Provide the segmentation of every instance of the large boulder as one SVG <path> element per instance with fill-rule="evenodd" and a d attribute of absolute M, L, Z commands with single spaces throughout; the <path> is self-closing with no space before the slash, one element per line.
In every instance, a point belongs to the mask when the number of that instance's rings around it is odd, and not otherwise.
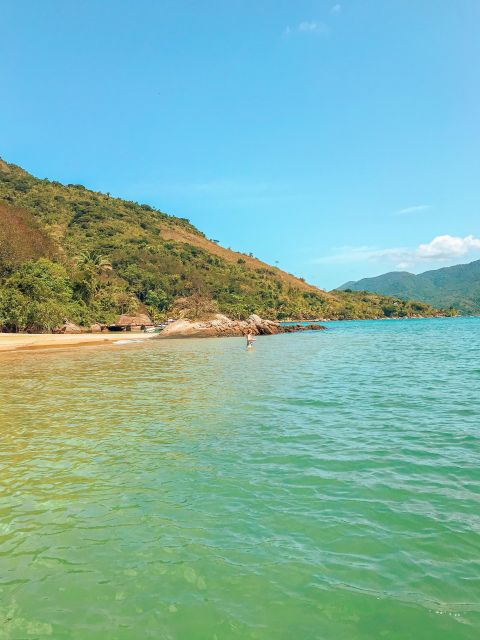
<path fill-rule="evenodd" d="M 246 323 L 246 330 L 256 335 L 271 335 L 284 332 L 284 326 L 276 322 L 269 320 L 263 319 L 256 314 L 252 314 L 247 318 Z"/>
<path fill-rule="evenodd" d="M 186 319 L 181 319 L 169 324 L 159 335 L 160 338 L 183 338 L 194 337 L 198 338 L 209 337 L 239 337 L 244 336 L 248 333 L 255 335 L 270 335 L 282 333 L 288 333 L 296 331 L 325 329 L 325 327 L 318 325 L 281 325 L 280 323 L 263 319 L 253 313 L 246 321 L 238 320 L 233 320 L 222 314 L 216 314 L 209 319 L 201 321 L 194 321 Z"/>
<path fill-rule="evenodd" d="M 66 320 L 63 325 L 53 330 L 53 333 L 68 334 L 79 334 L 84 332 L 86 330 L 80 326 Z"/>
<path fill-rule="evenodd" d="M 215 314 L 211 319 L 199 321 L 194 321 L 186 319 L 179 319 L 165 327 L 160 334 L 161 337 L 209 337 L 232 336 L 242 336 L 244 333 L 244 322 L 229 319 L 228 317 L 221 314 Z"/>

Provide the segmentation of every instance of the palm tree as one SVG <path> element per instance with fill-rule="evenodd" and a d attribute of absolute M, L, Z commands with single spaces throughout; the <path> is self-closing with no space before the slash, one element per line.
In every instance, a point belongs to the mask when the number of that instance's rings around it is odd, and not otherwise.
<path fill-rule="evenodd" d="M 105 258 L 97 250 L 88 250 L 81 253 L 76 259 L 79 270 L 79 278 L 77 284 L 77 289 L 84 301 L 88 304 L 95 298 L 101 287 L 101 282 L 98 277 L 113 269 L 109 260 Z"/>
<path fill-rule="evenodd" d="M 82 265 L 86 267 L 94 270 L 100 274 L 106 271 L 112 270 L 112 266 L 110 260 L 104 257 L 101 253 L 94 249 L 95 250 L 88 250 L 83 252 L 77 256 L 77 264 Z"/>

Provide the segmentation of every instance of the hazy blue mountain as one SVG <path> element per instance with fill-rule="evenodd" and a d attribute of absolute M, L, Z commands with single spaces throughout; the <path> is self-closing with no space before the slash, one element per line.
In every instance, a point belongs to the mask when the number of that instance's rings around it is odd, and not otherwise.
<path fill-rule="evenodd" d="M 480 313 L 480 259 L 469 263 L 429 271 L 416 275 L 406 272 L 389 272 L 379 276 L 348 282 L 339 287 L 338 290 L 367 291 L 407 299 L 416 299 L 441 308 L 455 307 L 463 314 L 473 314 Z"/>

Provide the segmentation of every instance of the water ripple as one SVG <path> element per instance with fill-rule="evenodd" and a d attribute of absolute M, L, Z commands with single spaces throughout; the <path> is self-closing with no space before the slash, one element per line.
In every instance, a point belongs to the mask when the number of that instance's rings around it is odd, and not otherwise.
<path fill-rule="evenodd" d="M 3 355 L 0 372 L 0 638 L 134 639 L 139 638 L 222 638 L 356 640 L 476 640 L 480 633 L 480 476 L 479 389 L 480 319 L 439 319 L 398 322 L 333 323 L 328 332 L 259 338 L 253 352 L 245 352 L 242 340 L 232 339 L 149 342 L 56 352 Z"/>

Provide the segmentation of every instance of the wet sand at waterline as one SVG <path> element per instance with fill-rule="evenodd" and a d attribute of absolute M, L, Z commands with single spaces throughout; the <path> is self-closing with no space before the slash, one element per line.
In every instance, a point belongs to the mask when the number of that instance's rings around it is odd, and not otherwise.
<path fill-rule="evenodd" d="M 4 352 L 24 350 L 60 348 L 68 348 L 76 346 L 95 345 L 99 346 L 102 344 L 128 340 L 143 340 L 155 337 L 158 334 L 151 334 L 143 332 L 113 332 L 107 333 L 90 334 L 88 333 L 80 334 L 42 334 L 0 333 L 0 352 Z"/>

